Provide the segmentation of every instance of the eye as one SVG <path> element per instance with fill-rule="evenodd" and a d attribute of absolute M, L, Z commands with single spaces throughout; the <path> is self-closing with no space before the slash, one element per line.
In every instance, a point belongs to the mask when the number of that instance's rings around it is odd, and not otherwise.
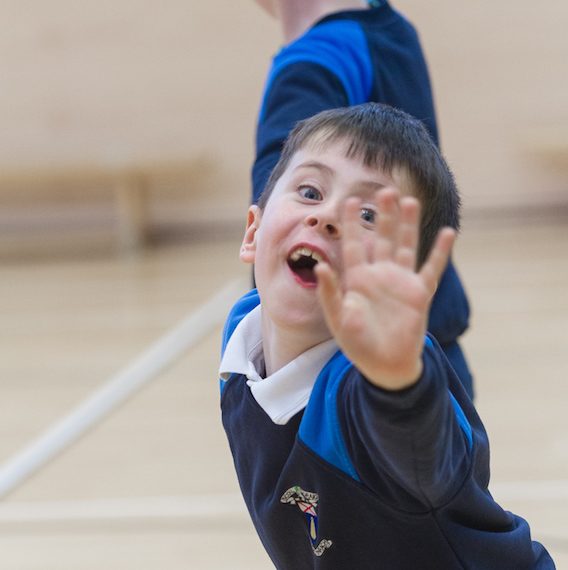
<path fill-rule="evenodd" d="M 307 200 L 314 201 L 318 201 L 322 200 L 322 195 L 320 191 L 312 186 L 307 185 L 298 187 L 298 191 L 301 197 Z"/>
<path fill-rule="evenodd" d="M 373 225 L 375 223 L 376 217 L 376 213 L 373 209 L 365 207 L 361 209 L 361 218 L 365 223 L 369 225 Z"/>

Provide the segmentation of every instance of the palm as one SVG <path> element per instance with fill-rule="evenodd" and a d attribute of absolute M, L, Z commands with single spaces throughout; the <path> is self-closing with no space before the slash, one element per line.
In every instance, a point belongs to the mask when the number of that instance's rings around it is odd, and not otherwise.
<path fill-rule="evenodd" d="M 361 228 L 359 216 L 359 200 L 347 200 L 343 225 L 343 272 L 341 283 L 329 266 L 318 267 L 318 290 L 326 319 L 332 333 L 345 354 L 372 382 L 385 388 L 396 389 L 410 385 L 418 378 L 421 368 L 421 357 L 429 305 L 437 282 L 446 264 L 454 237 L 454 230 L 444 230 L 440 235 L 428 259 L 419 272 L 415 271 L 418 240 L 419 208 L 417 200 L 408 197 L 400 201 L 396 192 L 384 190 L 377 195 L 377 207 L 380 215 L 376 230 L 370 243 L 364 238 L 369 232 Z"/>

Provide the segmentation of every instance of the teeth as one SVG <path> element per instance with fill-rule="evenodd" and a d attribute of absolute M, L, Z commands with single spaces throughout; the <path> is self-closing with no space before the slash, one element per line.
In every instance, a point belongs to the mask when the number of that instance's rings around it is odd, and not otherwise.
<path fill-rule="evenodd" d="M 290 257 L 292 261 L 297 261 L 303 256 L 310 257 L 317 262 L 323 261 L 323 257 L 318 253 L 306 247 L 300 247 L 293 251 Z"/>

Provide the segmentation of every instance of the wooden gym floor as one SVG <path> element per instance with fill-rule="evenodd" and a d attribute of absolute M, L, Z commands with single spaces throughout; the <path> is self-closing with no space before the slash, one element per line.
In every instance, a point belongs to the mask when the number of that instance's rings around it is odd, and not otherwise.
<path fill-rule="evenodd" d="M 245 514 L 219 418 L 216 371 L 219 348 L 219 330 L 202 341 L 100 425 L 0 502 L 0 566 L 9 570 L 154 570 L 158 568 L 208 570 L 266 569 L 271 567 Z M 239 239 L 236 235 L 211 240 L 204 237 L 189 244 L 162 245 L 130 259 L 106 255 L 73 256 L 30 260 L 9 259 L 0 270 L 0 375 L 3 393 L 0 402 L 0 462 L 6 461 L 136 357 L 230 279 L 249 276 L 237 258 Z M 492 441 L 493 492 L 503 505 L 530 520 L 535 538 L 541 539 L 553 554 L 559 568 L 568 567 L 568 407 L 568 223 L 533 219 L 510 221 L 500 229 L 495 221 L 467 223 L 454 253 L 473 305 L 472 327 L 463 341 L 476 376 L 477 404 Z"/>

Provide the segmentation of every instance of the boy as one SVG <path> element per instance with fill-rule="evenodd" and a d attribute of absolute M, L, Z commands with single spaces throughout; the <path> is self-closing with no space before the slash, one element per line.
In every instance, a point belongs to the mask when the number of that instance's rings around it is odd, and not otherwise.
<path fill-rule="evenodd" d="M 428 71 L 416 31 L 408 21 L 392 8 L 386 0 L 255 0 L 271 15 L 278 18 L 282 29 L 285 45 L 275 57 L 266 84 L 257 126 L 256 155 L 252 173 L 253 203 L 257 202 L 279 157 L 284 140 L 296 122 L 324 110 L 372 101 L 389 104 L 422 120 L 437 144 L 438 134 Z M 459 336 L 468 328 L 469 304 L 457 273 L 451 261 L 442 277 L 431 309 L 428 329 L 438 340 L 469 394 L 473 398 L 472 377 L 458 341 Z"/>
<path fill-rule="evenodd" d="M 240 257 L 245 263 L 253 263 L 258 292 L 254 290 L 236 303 L 226 323 L 221 367 L 222 414 L 243 495 L 258 533 L 276 568 L 288 570 L 455 569 L 511 570 L 555 568 L 545 548 L 532 541 L 526 521 L 501 509 L 488 493 L 488 443 L 482 423 L 437 342 L 425 334 L 429 303 L 447 261 L 458 225 L 459 198 L 450 172 L 422 124 L 404 113 L 383 105 L 369 104 L 324 112 L 297 125 L 288 140 L 258 205 L 250 206 Z"/>

